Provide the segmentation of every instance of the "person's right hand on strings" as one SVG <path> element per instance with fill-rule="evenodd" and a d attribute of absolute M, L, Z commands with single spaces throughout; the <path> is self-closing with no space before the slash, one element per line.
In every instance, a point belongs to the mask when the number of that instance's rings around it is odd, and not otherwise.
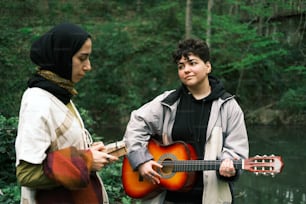
<path fill-rule="evenodd" d="M 161 175 L 157 173 L 155 169 L 161 169 L 162 167 L 162 165 L 153 160 L 150 160 L 146 162 L 140 165 L 139 164 L 138 170 L 141 176 L 147 180 L 153 183 L 154 184 L 159 184 L 160 182 Z"/>

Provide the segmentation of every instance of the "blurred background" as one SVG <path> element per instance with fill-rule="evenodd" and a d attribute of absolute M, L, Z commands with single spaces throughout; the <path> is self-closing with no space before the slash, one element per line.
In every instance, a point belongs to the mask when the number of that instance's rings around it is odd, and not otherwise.
<path fill-rule="evenodd" d="M 0 0 L 0 66 L 1 70 L 0 87 L 0 203 L 18 203 L 19 188 L 15 180 L 14 157 L 14 142 L 16 134 L 20 101 L 28 79 L 37 67 L 30 62 L 29 51 L 32 42 L 55 25 L 62 22 L 76 23 L 90 32 L 93 38 L 93 52 L 91 57 L 92 71 L 76 87 L 79 93 L 74 99 L 84 118 L 88 128 L 97 140 L 103 139 L 106 143 L 121 140 L 131 111 L 135 109 L 164 91 L 176 88 L 180 85 L 177 75 L 176 65 L 172 62 L 172 52 L 180 40 L 191 37 L 201 38 L 208 43 L 211 51 L 212 74 L 220 78 L 229 92 L 235 95 L 244 111 L 250 137 L 251 154 L 264 153 L 263 149 L 283 155 L 285 162 L 284 172 L 273 180 L 265 178 L 258 188 L 263 190 L 254 195 L 254 189 L 247 187 L 254 175 L 244 174 L 237 193 L 241 203 L 264 203 L 255 197 L 264 198 L 267 186 L 279 186 L 272 184 L 280 177 L 288 183 L 292 182 L 292 176 L 304 177 L 296 170 L 286 171 L 289 163 L 297 166 L 296 162 L 304 153 L 298 154 L 305 142 L 301 134 L 305 133 L 306 115 L 306 4 L 305 0 L 139 0 L 16 0 L 10 1 Z M 103 171 L 112 202 L 117 203 L 132 203 L 132 199 L 125 197 L 120 181 L 120 162 Z M 306 203 L 306 189 L 297 183 L 302 181 L 298 179 L 293 186 L 287 186 L 280 189 L 273 189 L 273 198 L 277 197 L 276 201 L 270 200 L 266 203 Z"/>

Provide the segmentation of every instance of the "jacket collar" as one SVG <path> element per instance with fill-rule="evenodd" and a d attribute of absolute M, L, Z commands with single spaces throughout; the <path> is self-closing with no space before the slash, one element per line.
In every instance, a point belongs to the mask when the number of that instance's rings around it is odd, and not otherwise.
<path fill-rule="evenodd" d="M 171 106 L 179 99 L 182 92 L 183 91 L 183 87 L 181 86 L 179 87 L 168 95 L 167 97 L 162 100 L 162 103 L 164 103 L 170 106 Z"/>

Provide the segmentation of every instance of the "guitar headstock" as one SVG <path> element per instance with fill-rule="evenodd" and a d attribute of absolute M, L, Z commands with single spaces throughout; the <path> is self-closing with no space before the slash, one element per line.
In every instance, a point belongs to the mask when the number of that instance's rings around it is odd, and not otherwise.
<path fill-rule="evenodd" d="M 270 156 L 265 156 L 267 155 L 261 156 L 257 155 L 257 156 L 249 158 L 244 160 L 244 169 L 254 173 L 257 175 L 261 174 L 262 175 L 271 175 L 273 176 L 281 172 L 284 165 L 284 164 L 281 157 L 272 155 Z"/>

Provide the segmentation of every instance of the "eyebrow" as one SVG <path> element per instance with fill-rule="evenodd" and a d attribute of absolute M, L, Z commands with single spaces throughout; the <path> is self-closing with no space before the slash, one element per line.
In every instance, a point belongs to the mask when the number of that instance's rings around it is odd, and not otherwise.
<path fill-rule="evenodd" d="M 89 53 L 81 53 L 78 55 L 83 56 L 89 56 L 91 54 Z"/>
<path fill-rule="evenodd" d="M 199 59 L 194 58 L 190 58 L 192 59 L 188 58 L 187 61 L 197 61 Z"/>
<path fill-rule="evenodd" d="M 184 60 L 188 62 L 197 61 L 197 59 L 193 59 L 187 58 L 189 59 Z M 185 64 L 182 62 L 178 61 L 177 65 L 178 64 Z"/>

